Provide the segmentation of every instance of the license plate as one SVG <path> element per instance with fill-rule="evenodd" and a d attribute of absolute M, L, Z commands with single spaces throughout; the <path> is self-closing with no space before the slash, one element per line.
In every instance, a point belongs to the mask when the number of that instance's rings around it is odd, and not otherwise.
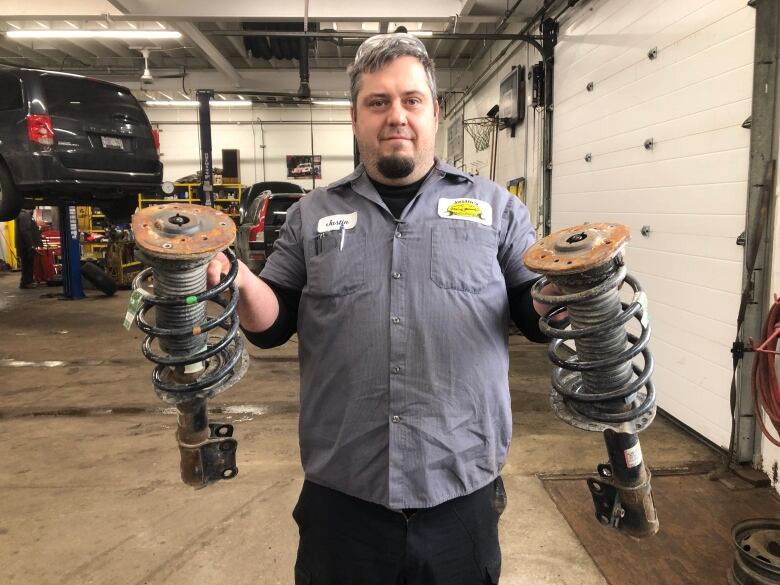
<path fill-rule="evenodd" d="M 101 140 L 103 148 L 119 149 L 123 149 L 124 147 L 122 139 L 120 138 L 108 136 L 101 136 Z"/>

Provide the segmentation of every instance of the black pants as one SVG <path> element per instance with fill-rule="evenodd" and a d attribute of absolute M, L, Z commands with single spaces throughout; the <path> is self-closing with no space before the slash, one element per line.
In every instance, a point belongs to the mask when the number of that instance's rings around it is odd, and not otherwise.
<path fill-rule="evenodd" d="M 20 286 L 31 284 L 33 281 L 33 270 L 35 254 L 34 249 L 28 249 L 24 250 L 18 250 L 19 257 L 21 265 L 21 279 Z"/>
<path fill-rule="evenodd" d="M 295 585 L 498 585 L 501 559 L 498 537 L 498 519 L 506 504 L 506 495 L 501 477 L 473 493 L 430 508 L 397 512 L 310 482 L 305 482 L 293 515 L 299 527 L 300 539 L 295 571 Z"/>

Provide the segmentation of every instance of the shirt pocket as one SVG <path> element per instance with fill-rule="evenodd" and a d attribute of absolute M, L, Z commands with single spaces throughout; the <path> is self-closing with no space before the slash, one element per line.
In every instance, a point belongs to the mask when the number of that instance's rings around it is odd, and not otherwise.
<path fill-rule="evenodd" d="M 320 297 L 339 296 L 351 294 L 359 290 L 365 286 L 365 251 L 366 237 L 364 233 L 360 233 L 353 230 L 345 230 L 343 238 L 343 250 L 341 244 L 343 235 L 338 231 L 326 232 L 313 238 L 308 242 L 309 250 L 309 259 L 307 267 L 307 283 L 304 291 L 311 295 Z"/>
<path fill-rule="evenodd" d="M 479 294 L 491 280 L 496 259 L 497 234 L 493 229 L 476 225 L 463 221 L 434 225 L 432 231 L 431 264 L 431 280 L 441 288 Z"/>

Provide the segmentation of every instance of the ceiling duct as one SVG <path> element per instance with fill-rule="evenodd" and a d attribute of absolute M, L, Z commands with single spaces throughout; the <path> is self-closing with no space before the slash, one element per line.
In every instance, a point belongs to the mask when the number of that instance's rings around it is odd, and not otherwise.
<path fill-rule="evenodd" d="M 268 60 L 272 58 L 290 60 L 301 58 L 301 49 L 303 45 L 298 37 L 277 37 L 255 36 L 244 36 L 243 40 L 245 48 L 253 57 Z M 261 31 L 304 32 L 304 22 L 242 22 L 242 28 L 247 31 Z M 315 32 L 319 30 L 318 23 L 309 22 L 309 32 Z"/>

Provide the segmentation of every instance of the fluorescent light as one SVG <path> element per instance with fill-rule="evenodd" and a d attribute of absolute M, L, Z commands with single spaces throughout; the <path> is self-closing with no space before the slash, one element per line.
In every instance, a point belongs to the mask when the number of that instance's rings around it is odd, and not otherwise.
<path fill-rule="evenodd" d="M 371 21 L 369 22 L 363 22 L 361 25 L 362 30 L 368 32 L 379 32 L 380 27 L 380 23 L 377 21 Z"/>
<path fill-rule="evenodd" d="M 137 27 L 134 23 L 130 22 L 127 22 L 128 26 L 129 26 L 133 29 L 137 29 Z"/>
<path fill-rule="evenodd" d="M 173 97 L 161 91 L 159 93 L 163 96 L 169 100 L 172 100 L 173 98 Z"/>
<path fill-rule="evenodd" d="M 314 99 L 316 100 L 312 100 L 312 104 L 318 105 L 339 106 L 347 106 L 351 105 L 350 100 L 343 99 L 323 100 L 318 100 Z"/>
<path fill-rule="evenodd" d="M 49 29 L 50 27 L 46 24 L 43 23 L 43 22 L 35 20 L 34 22 L 44 29 Z"/>
<path fill-rule="evenodd" d="M 241 100 L 245 100 L 245 99 L 242 95 L 238 94 L 237 97 Z"/>
<path fill-rule="evenodd" d="M 182 36 L 180 32 L 176 31 L 112 30 L 17 30 L 15 31 L 7 31 L 5 34 L 7 38 L 46 39 L 67 39 L 78 38 L 87 39 L 91 38 L 96 39 L 178 39 Z"/>
<path fill-rule="evenodd" d="M 69 21 L 65 20 L 64 22 L 68 25 L 73 29 L 78 29 L 78 26 Z"/>
<path fill-rule="evenodd" d="M 11 22 L 8 22 L 9 25 L 15 29 L 19 30 L 21 27 Z"/>
<path fill-rule="evenodd" d="M 147 106 L 154 107 L 198 107 L 200 102 L 193 100 L 150 100 L 143 103 Z M 229 100 L 225 101 L 215 100 L 210 100 L 210 106 L 215 107 L 251 107 L 252 102 L 245 100 Z"/>
<path fill-rule="evenodd" d="M 432 37 L 433 33 L 432 31 L 409 31 L 409 34 L 419 37 Z"/>

